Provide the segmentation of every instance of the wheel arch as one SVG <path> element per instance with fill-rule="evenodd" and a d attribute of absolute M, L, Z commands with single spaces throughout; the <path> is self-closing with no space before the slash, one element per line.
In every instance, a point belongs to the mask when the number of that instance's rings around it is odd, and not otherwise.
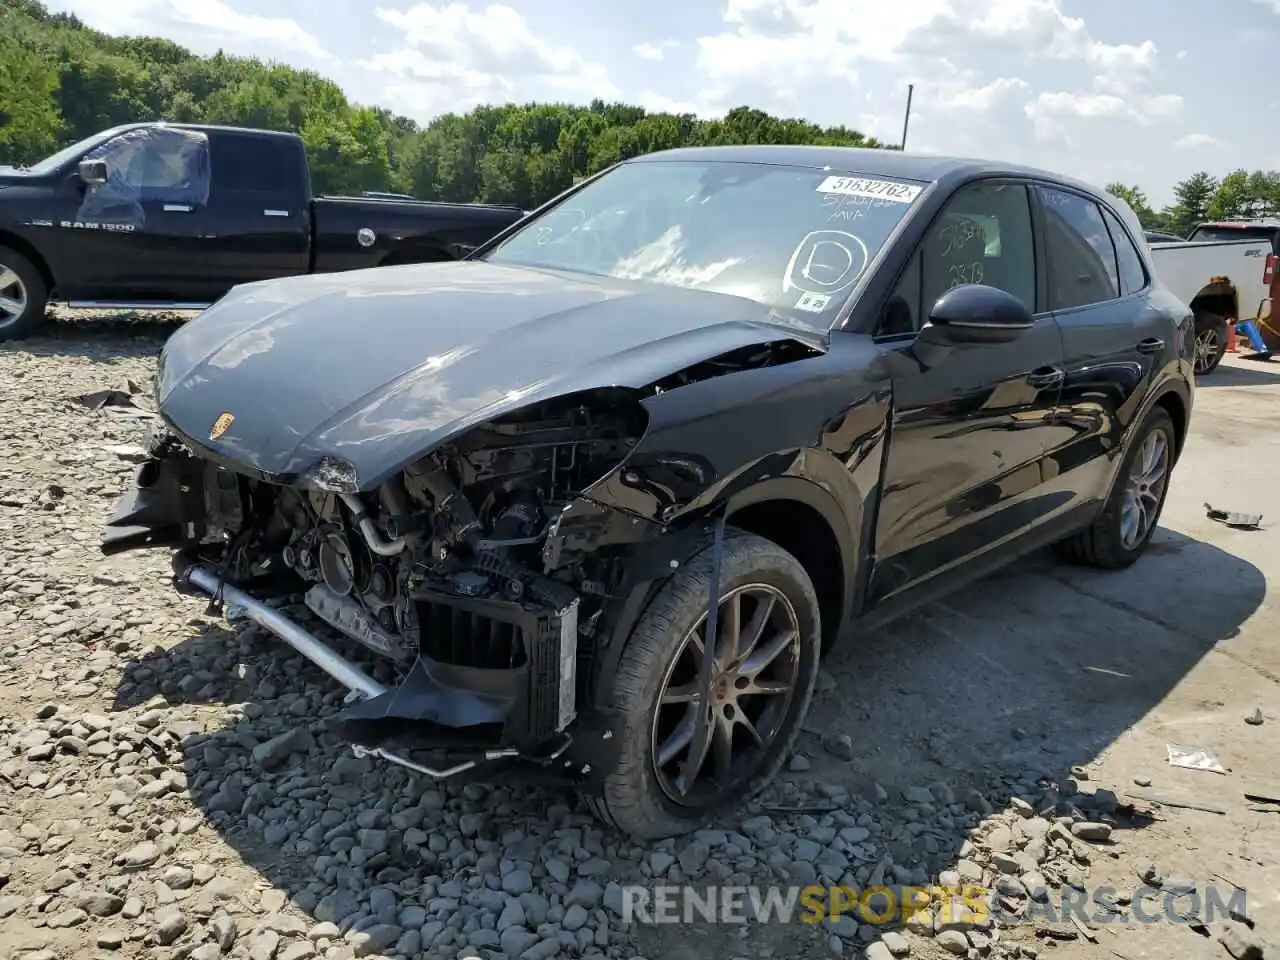
<path fill-rule="evenodd" d="M 1226 277 L 1211 277 L 1192 298 L 1189 304 L 1198 323 L 1203 316 L 1214 316 L 1223 318 L 1229 321 L 1239 318 L 1239 296 L 1236 286 Z"/>
<path fill-rule="evenodd" d="M 729 497 L 724 504 L 727 524 L 772 541 L 795 556 L 812 581 L 818 597 L 821 616 L 824 653 L 832 647 L 842 627 L 851 617 L 857 597 L 856 576 L 859 566 L 856 529 L 834 498 L 814 482 L 796 477 L 778 477 L 762 481 Z"/>
<path fill-rule="evenodd" d="M 1144 415 L 1156 407 L 1160 407 L 1166 410 L 1173 422 L 1175 435 L 1175 461 L 1181 454 L 1184 447 L 1189 428 L 1190 412 L 1190 406 L 1187 398 L 1183 397 L 1171 384 L 1157 396 Z"/>
<path fill-rule="evenodd" d="M 380 266 L 406 265 L 410 264 L 452 261 L 458 259 L 448 251 L 443 243 L 419 238 L 403 240 L 391 248 L 379 263 Z"/>
<path fill-rule="evenodd" d="M 47 261 L 37 248 L 26 239 L 10 231 L 0 228 L 0 246 L 9 248 L 22 255 L 36 268 L 45 284 L 47 293 L 51 294 L 55 287 L 55 280 L 51 269 Z"/>

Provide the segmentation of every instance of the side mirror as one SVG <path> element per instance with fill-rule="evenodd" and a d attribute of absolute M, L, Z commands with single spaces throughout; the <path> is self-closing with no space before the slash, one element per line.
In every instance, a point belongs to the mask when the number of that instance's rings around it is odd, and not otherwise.
<path fill-rule="evenodd" d="M 1034 325 L 1034 317 L 1020 299 L 1000 289 L 980 284 L 970 284 L 953 288 L 942 295 L 930 309 L 929 322 L 954 343 L 998 343 L 1012 341 Z"/>
<path fill-rule="evenodd" d="M 101 184 L 107 182 L 107 165 L 105 160 L 86 160 L 80 162 L 78 166 L 78 172 L 81 180 L 87 185 Z"/>

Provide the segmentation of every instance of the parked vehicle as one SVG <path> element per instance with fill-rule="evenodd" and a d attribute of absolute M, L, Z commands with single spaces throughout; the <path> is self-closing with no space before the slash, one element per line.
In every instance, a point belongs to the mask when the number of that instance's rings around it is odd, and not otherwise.
<path fill-rule="evenodd" d="M 1196 350 L 1195 373 L 1202 376 L 1210 373 L 1220 364 L 1227 347 L 1228 324 L 1250 319 L 1264 328 L 1270 317 L 1275 255 L 1280 252 L 1280 222 L 1268 224 L 1264 221 L 1226 221 L 1199 225 L 1186 241 L 1152 245 L 1151 252 L 1159 276 L 1171 292 L 1190 305 L 1196 318 Z"/>
<path fill-rule="evenodd" d="M 1168 243 L 1176 243 L 1183 242 L 1184 238 L 1172 234 L 1150 231 L 1145 232 L 1145 238 L 1149 244 Z"/>
<path fill-rule="evenodd" d="M 20 339 L 41 327 L 51 298 L 79 307 L 199 309 L 218 299 L 236 284 L 298 274 L 329 272 L 388 264 L 456 259 L 524 215 L 515 207 L 312 196 L 307 156 L 300 138 L 291 134 L 228 127 L 149 123 L 114 127 L 70 146 L 26 169 L 0 171 L 0 340 Z"/>
<path fill-rule="evenodd" d="M 629 160 L 575 187 L 462 261 L 276 280 L 242 286 L 168 339 L 159 363 L 156 392 L 164 427 L 103 533 L 103 552 L 174 547 L 178 584 L 237 607 L 363 697 L 333 721 L 355 747 L 435 777 L 516 761 L 542 765 L 576 780 L 601 818 L 641 837 L 673 836 L 755 793 L 786 761 L 809 706 L 823 653 L 1049 542 L 1079 562 L 1113 570 L 1133 564 L 1149 546 L 1194 404 L 1192 313 L 1160 283 L 1133 212 L 1086 185 L 1032 169 L 876 150 L 756 146 L 672 150 Z M 401 668 L 392 690 L 374 681 L 321 636 L 362 643 Z M 266 603 L 273 593 L 303 594 L 317 626 Z"/>

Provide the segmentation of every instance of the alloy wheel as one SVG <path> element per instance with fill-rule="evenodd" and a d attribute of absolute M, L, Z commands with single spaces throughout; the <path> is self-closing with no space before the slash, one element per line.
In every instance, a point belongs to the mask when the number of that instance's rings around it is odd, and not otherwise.
<path fill-rule="evenodd" d="M 1143 541 L 1154 525 L 1162 500 L 1169 473 L 1170 449 L 1167 435 L 1159 429 L 1150 432 L 1143 442 L 1129 469 L 1121 512 L 1121 542 L 1126 550 L 1133 550 Z"/>
<path fill-rule="evenodd" d="M 0 329 L 17 321 L 26 309 L 27 303 L 27 292 L 24 284 L 16 272 L 0 262 Z"/>
<path fill-rule="evenodd" d="M 1195 337 L 1195 349 L 1194 370 L 1197 374 L 1202 373 L 1212 365 L 1218 353 L 1220 342 L 1217 330 L 1213 329 L 1205 329 L 1197 333 Z"/>
<path fill-rule="evenodd" d="M 731 590 L 720 599 L 715 642 L 708 643 L 705 613 L 683 639 L 661 685 L 652 730 L 652 762 L 662 789 L 671 800 L 686 806 L 717 806 L 758 769 L 782 731 L 800 674 L 801 640 L 799 621 L 793 605 L 781 591 L 767 584 L 749 584 Z"/>

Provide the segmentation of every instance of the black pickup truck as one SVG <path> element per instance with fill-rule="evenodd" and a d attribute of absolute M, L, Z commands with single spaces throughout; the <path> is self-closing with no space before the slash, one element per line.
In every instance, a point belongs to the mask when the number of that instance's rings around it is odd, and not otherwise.
<path fill-rule="evenodd" d="M 283 276 L 459 258 L 525 215 L 517 207 L 376 198 L 313 197 L 308 162 L 302 141 L 294 134 L 230 127 L 140 122 L 109 129 L 66 148 L 27 168 L 0 167 L 0 340 L 21 339 L 41 326 L 48 301 L 58 300 L 79 308 L 200 309 L 239 284 Z"/>

